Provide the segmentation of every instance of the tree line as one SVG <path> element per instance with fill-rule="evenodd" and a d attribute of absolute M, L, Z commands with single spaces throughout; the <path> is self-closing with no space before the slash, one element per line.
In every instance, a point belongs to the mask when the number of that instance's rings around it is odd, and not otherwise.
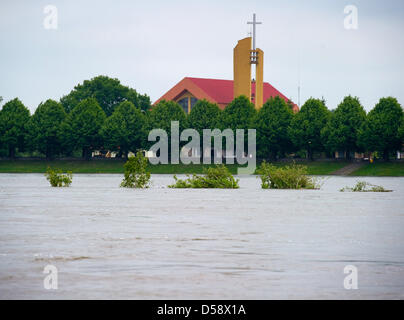
<path fill-rule="evenodd" d="M 217 105 L 204 100 L 198 100 L 188 116 L 175 101 L 162 101 L 152 108 L 149 97 L 123 85 L 116 79 L 100 76 L 78 85 L 67 95 L 56 101 L 50 99 L 40 104 L 32 115 L 20 100 L 16 98 L 4 104 L 0 112 L 0 155 L 13 158 L 18 153 L 41 153 L 48 159 L 63 155 L 70 156 L 79 154 L 84 158 L 90 158 L 93 150 L 103 149 L 117 152 L 125 157 L 129 152 L 149 148 L 151 143 L 147 141 L 148 132 L 154 128 L 161 128 L 170 133 L 171 121 L 179 121 L 181 130 L 188 128 L 196 129 L 201 135 L 203 129 L 256 129 L 257 137 L 257 158 L 275 160 L 293 154 L 312 159 L 321 152 L 331 156 L 336 151 L 344 151 L 349 158 L 351 152 L 372 152 L 387 160 L 396 150 L 401 150 L 404 140 L 404 120 L 403 109 L 396 99 L 392 97 L 381 98 L 372 110 L 367 114 L 357 97 L 346 96 L 336 109 L 331 111 L 327 108 L 325 100 L 312 98 L 308 99 L 297 113 L 293 112 L 290 104 L 279 97 L 270 98 L 258 111 L 246 96 L 237 97 L 222 111 Z"/>

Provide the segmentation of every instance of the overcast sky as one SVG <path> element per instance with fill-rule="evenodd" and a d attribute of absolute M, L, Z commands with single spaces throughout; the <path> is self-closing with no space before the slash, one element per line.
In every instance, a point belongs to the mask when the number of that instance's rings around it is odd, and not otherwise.
<path fill-rule="evenodd" d="M 247 23 L 255 12 L 262 25 L 257 26 L 257 46 L 265 52 L 264 79 L 297 103 L 299 76 L 301 85 L 301 104 L 310 97 L 325 98 L 329 109 L 335 108 L 345 95 L 351 94 L 359 97 L 366 110 L 371 110 L 380 97 L 392 95 L 404 105 L 404 1 L 346 0 L 291 1 L 185 0 L 69 1 L 1 0 L 0 5 L 0 95 L 7 101 L 18 96 L 32 113 L 40 102 L 50 98 L 57 100 L 79 83 L 98 75 L 105 75 L 118 78 L 122 83 L 150 96 L 155 101 L 185 76 L 224 79 L 233 79 L 233 49 L 239 39 L 246 37 L 251 28 Z M 344 29 L 345 5 L 355 5 L 358 10 L 358 29 Z M 43 8 L 49 4 L 57 7 L 58 19 L 57 29 L 46 29 L 43 24 L 46 16 Z"/>

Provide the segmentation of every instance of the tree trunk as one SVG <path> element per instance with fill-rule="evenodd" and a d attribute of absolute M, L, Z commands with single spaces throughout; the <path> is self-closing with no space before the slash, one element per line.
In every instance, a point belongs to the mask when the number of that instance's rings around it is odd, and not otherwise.
<path fill-rule="evenodd" d="M 46 152 L 46 159 L 49 160 L 52 158 L 52 153 L 49 147 L 47 147 Z"/>
<path fill-rule="evenodd" d="M 383 157 L 384 161 L 389 161 L 389 150 L 385 149 L 383 152 Z"/>
<path fill-rule="evenodd" d="M 15 147 L 11 146 L 9 148 L 9 158 L 15 158 Z"/>
<path fill-rule="evenodd" d="M 309 160 L 312 161 L 313 161 L 313 152 L 310 148 L 308 149 L 307 150 L 307 155 Z"/>
<path fill-rule="evenodd" d="M 82 157 L 86 160 L 90 160 L 91 155 L 90 150 L 88 147 L 83 147 L 82 152 Z"/>

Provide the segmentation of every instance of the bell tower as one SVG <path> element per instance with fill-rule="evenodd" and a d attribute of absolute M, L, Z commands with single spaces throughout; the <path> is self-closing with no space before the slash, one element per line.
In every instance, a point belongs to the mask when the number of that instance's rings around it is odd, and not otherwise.
<path fill-rule="evenodd" d="M 234 74 L 234 98 L 243 95 L 247 96 L 252 102 L 251 73 L 252 67 L 255 66 L 255 73 L 256 77 L 255 82 L 255 93 L 254 100 L 255 108 L 258 109 L 262 107 L 263 103 L 263 51 L 256 47 L 256 25 L 262 23 L 256 21 L 256 14 L 253 14 L 253 21 L 246 24 L 253 24 L 253 33 L 252 37 L 249 37 L 239 40 L 233 52 Z"/>

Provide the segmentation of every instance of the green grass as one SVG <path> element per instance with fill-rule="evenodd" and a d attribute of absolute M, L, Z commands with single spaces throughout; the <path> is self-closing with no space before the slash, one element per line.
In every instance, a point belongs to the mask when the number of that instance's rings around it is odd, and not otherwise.
<path fill-rule="evenodd" d="M 357 170 L 350 174 L 350 176 L 404 176 L 404 162 L 377 162 L 373 163 L 366 164 Z"/>
<path fill-rule="evenodd" d="M 0 173 L 45 173 L 48 167 L 60 169 L 65 172 L 70 170 L 74 173 L 124 173 L 123 165 L 125 160 L 94 160 L 90 161 L 80 160 L 55 160 L 51 161 L 41 160 L 2 160 L 0 163 Z M 197 165 L 190 165 L 178 164 L 176 165 L 168 164 L 162 165 L 149 165 L 148 170 L 153 174 L 199 174 L 203 173 L 203 169 L 214 166 L 201 164 Z M 299 164 L 307 165 L 309 175 L 327 175 L 347 164 L 343 162 L 300 162 Z M 232 174 L 236 174 L 238 166 L 236 163 L 232 165 L 226 165 L 229 170 Z M 291 163 L 275 163 L 276 166 L 283 166 Z"/>

